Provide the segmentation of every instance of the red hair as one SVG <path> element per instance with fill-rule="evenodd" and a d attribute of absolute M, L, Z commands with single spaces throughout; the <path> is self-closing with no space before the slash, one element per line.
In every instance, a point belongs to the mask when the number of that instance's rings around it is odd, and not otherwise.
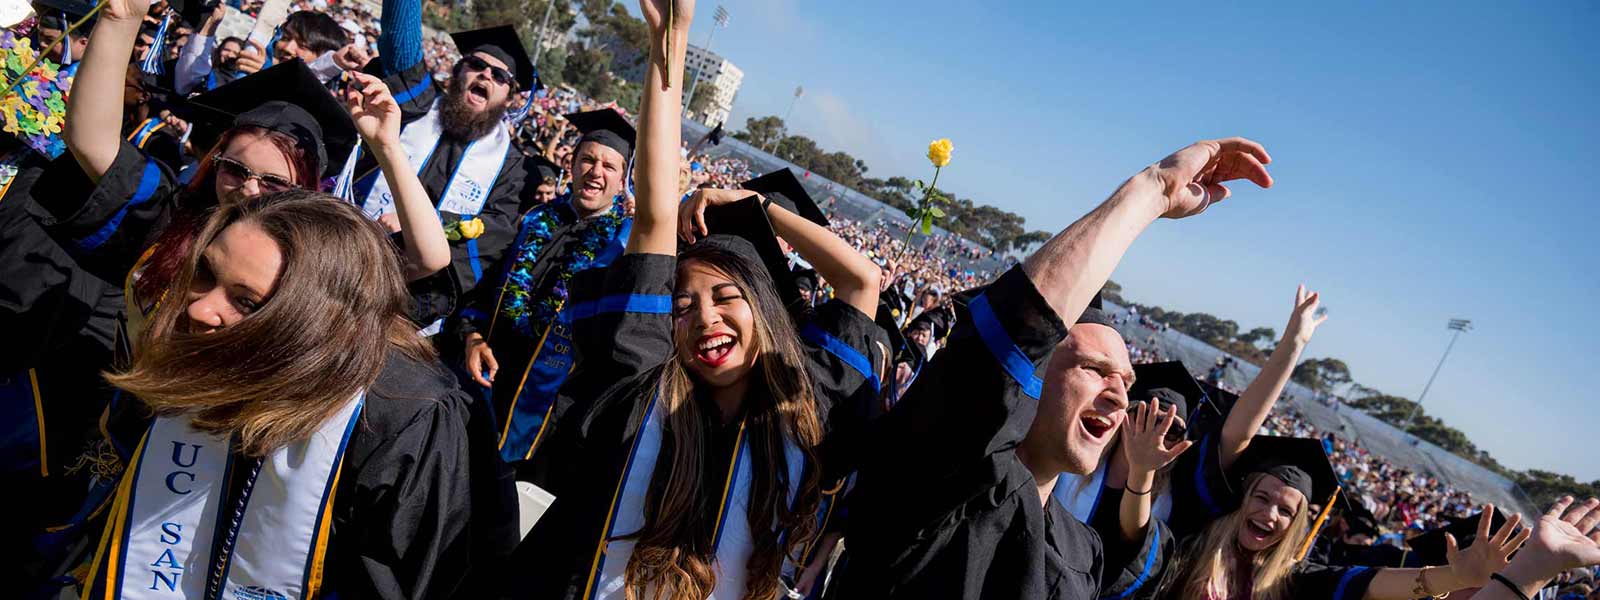
<path fill-rule="evenodd" d="M 298 188 L 315 191 L 318 186 L 318 174 L 313 164 L 315 155 L 299 147 L 293 136 L 258 126 L 239 126 L 225 131 L 217 142 L 201 159 L 195 168 L 195 175 L 181 193 L 177 207 L 171 219 L 161 231 L 153 245 L 153 252 L 134 286 L 136 297 L 152 301 L 158 299 L 176 278 L 206 216 L 219 203 L 215 191 L 215 157 L 241 135 L 252 135 L 266 138 L 286 158 L 291 168 L 291 178 Z M 127 303 L 137 302 L 136 298 L 126 298 Z"/>

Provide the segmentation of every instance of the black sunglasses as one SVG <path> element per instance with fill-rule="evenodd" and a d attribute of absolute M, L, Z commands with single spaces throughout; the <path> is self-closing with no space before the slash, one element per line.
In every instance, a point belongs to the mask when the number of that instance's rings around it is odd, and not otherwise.
<path fill-rule="evenodd" d="M 284 177 L 274 174 L 263 174 L 257 173 L 239 161 L 219 154 L 213 155 L 213 161 L 217 166 L 217 174 L 231 185 L 241 185 L 251 179 L 257 180 L 261 189 L 264 193 L 272 193 L 286 191 L 298 187 L 295 183 Z"/>
<path fill-rule="evenodd" d="M 492 79 L 498 84 L 515 87 L 515 79 L 511 72 L 506 69 L 492 65 L 480 57 L 473 55 L 464 56 L 458 63 L 458 66 L 474 71 L 488 70 Z"/>

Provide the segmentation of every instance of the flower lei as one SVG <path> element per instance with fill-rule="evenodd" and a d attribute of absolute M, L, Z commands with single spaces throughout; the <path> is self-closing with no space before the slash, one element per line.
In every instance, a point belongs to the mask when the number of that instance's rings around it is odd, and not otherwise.
<path fill-rule="evenodd" d="M 35 52 L 29 39 L 10 30 L 0 30 L 0 67 L 6 80 L 22 79 L 15 91 L 0 99 L 0 117 L 4 120 L 3 131 L 13 135 L 47 158 L 57 158 L 66 148 L 60 135 L 66 110 L 65 103 L 75 69 L 62 70 L 51 60 L 40 60 L 35 68 L 25 74 L 21 71 L 35 60 Z"/>
<path fill-rule="evenodd" d="M 534 269 L 541 251 L 557 229 L 570 224 L 562 215 L 557 203 L 567 201 L 563 199 L 531 211 L 525 218 L 525 224 L 530 230 L 509 268 L 504 285 L 505 297 L 500 311 L 511 320 L 515 329 L 525 336 L 538 337 L 547 325 L 553 322 L 567 298 L 567 285 L 574 274 L 591 267 L 600 251 L 613 240 L 623 220 L 622 200 L 620 196 L 613 201 L 612 208 L 587 224 L 576 247 L 570 252 L 554 278 L 545 278 L 550 284 L 548 290 L 533 290 L 536 283 Z"/>

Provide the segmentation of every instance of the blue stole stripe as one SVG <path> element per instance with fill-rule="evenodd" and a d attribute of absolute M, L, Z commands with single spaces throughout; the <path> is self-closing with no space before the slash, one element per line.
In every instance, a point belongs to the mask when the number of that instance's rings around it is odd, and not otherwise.
<path fill-rule="evenodd" d="M 1043 382 L 1034 375 L 1034 367 L 1032 362 L 1012 340 L 1001 324 L 987 300 L 986 294 L 980 294 L 969 303 L 969 310 L 976 328 L 983 342 L 1004 370 L 1017 382 L 1024 394 L 1036 400 L 1040 397 Z"/>
<path fill-rule="evenodd" d="M 832 335 L 813 323 L 808 323 L 803 329 L 801 333 L 802 338 L 840 359 L 844 363 L 860 373 L 869 384 L 874 392 L 880 389 L 879 379 L 873 369 L 870 360 L 858 350 Z"/>
<path fill-rule="evenodd" d="M 523 378 L 511 399 L 511 411 L 508 415 L 504 439 L 500 446 L 501 458 L 508 463 L 525 460 L 530 456 L 546 423 L 560 387 L 570 373 L 573 363 L 573 345 L 570 337 L 571 317 L 567 311 L 558 313 L 541 338 L 535 342 L 539 344 L 525 369 Z"/>
<path fill-rule="evenodd" d="M 489 319 L 489 315 L 483 313 L 482 311 L 475 308 L 466 308 L 462 310 L 461 315 L 467 319 L 476 321 Z"/>
<path fill-rule="evenodd" d="M 393 95 L 393 98 L 397 104 L 404 104 L 412 100 L 424 92 L 432 82 L 430 79 L 425 78 L 412 87 Z"/>
<path fill-rule="evenodd" d="M 1332 597 L 1336 599 L 1341 599 L 1345 597 L 1346 589 L 1349 584 L 1355 577 L 1368 570 L 1368 567 L 1362 566 L 1357 566 L 1349 569 L 1341 578 Z"/>
<path fill-rule="evenodd" d="M 339 477 L 344 456 L 356 424 L 364 408 L 364 392 L 350 417 L 333 461 L 328 480 L 322 495 L 323 503 L 312 531 L 312 549 L 307 555 L 307 559 L 303 569 L 302 590 L 309 594 L 311 590 L 310 578 L 314 561 L 317 555 L 316 545 L 325 544 L 327 540 L 319 538 L 324 517 L 328 515 L 327 504 L 333 501 L 334 483 Z"/>
<path fill-rule="evenodd" d="M 629 294 L 619 294 L 605 297 L 596 300 L 579 303 L 564 311 L 574 321 L 604 314 L 623 312 L 645 314 L 670 314 L 672 309 L 672 297 L 667 295 Z"/>
<path fill-rule="evenodd" d="M 469 265 L 472 271 L 475 283 L 482 280 L 483 276 L 483 271 L 479 256 L 479 251 L 476 238 L 467 240 L 465 245 L 467 252 L 469 261 Z"/>
<path fill-rule="evenodd" d="M 1209 460 L 1213 438 L 1212 434 L 1207 434 L 1203 439 L 1201 444 L 1199 458 L 1193 477 L 1196 491 L 1206 508 L 1213 517 L 1221 516 L 1223 512 L 1214 500 L 1205 477 L 1205 461 Z"/>
<path fill-rule="evenodd" d="M 1120 600 L 1128 597 L 1138 591 L 1149 577 L 1159 550 L 1160 540 L 1160 528 L 1151 522 L 1147 527 L 1154 527 L 1151 536 L 1151 541 L 1146 550 L 1146 557 L 1140 573 L 1129 587 L 1119 594 L 1113 597 L 1114 600 Z"/>
<path fill-rule="evenodd" d="M 156 190 L 161 179 L 159 169 L 155 160 L 146 156 L 145 166 L 140 176 L 139 184 L 135 193 L 129 201 L 121 207 L 115 215 L 97 231 L 89 236 L 82 239 L 77 242 L 78 249 L 85 252 L 94 250 L 108 241 L 116 232 L 129 210 L 150 200 Z"/>
<path fill-rule="evenodd" d="M 735 446 L 733 464 L 727 475 L 724 493 L 726 497 L 722 499 L 721 516 L 716 526 L 713 541 L 713 548 L 719 547 L 723 533 L 726 529 L 725 524 L 734 511 L 732 509 L 737 505 L 736 490 L 738 484 L 737 480 L 739 471 L 746 459 L 746 449 L 748 442 L 745 432 L 745 423 L 741 422 L 737 442 Z"/>

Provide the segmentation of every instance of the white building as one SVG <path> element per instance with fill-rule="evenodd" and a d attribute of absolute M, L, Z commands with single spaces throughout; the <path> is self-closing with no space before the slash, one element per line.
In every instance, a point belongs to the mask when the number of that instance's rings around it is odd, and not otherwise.
<path fill-rule="evenodd" d="M 690 117 L 704 124 L 712 125 L 726 121 L 730 113 L 741 84 L 743 75 L 742 71 L 733 64 L 717 54 L 691 44 L 687 49 L 685 69 L 698 83 L 694 84 L 697 94 L 712 92 L 712 104 L 704 114 L 690 113 Z M 692 99 L 687 96 L 690 85 L 686 85 L 684 102 L 687 107 Z"/>

